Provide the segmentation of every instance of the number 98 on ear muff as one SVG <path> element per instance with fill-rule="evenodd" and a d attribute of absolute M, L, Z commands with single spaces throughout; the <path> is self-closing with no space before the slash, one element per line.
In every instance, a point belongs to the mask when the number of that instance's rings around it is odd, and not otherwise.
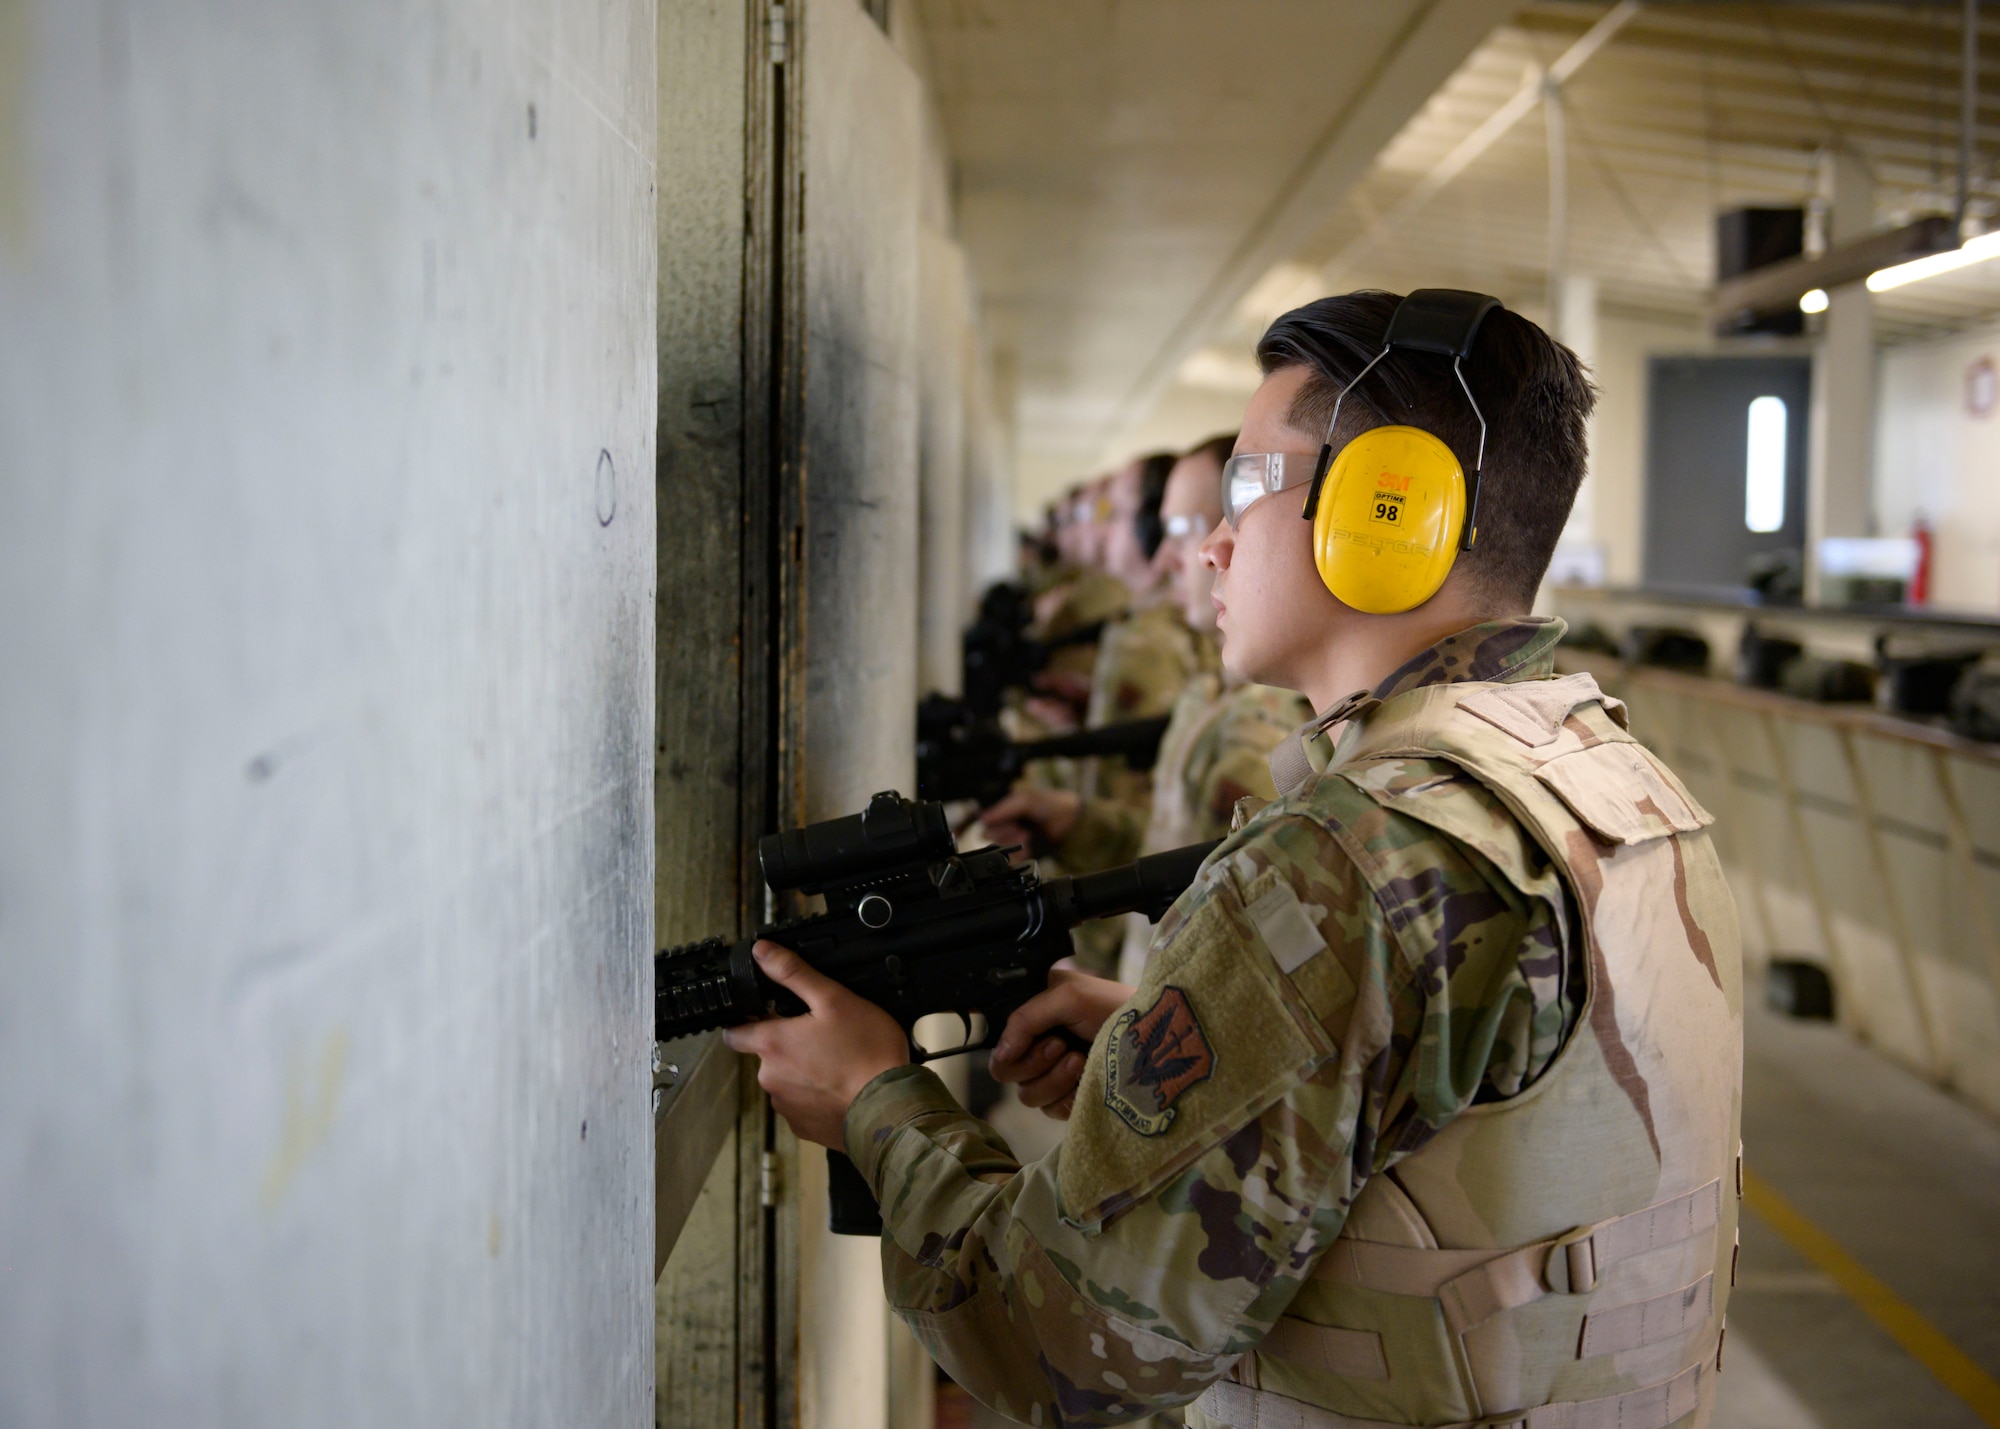
<path fill-rule="evenodd" d="M 1426 602 L 1440 589 L 1455 562 L 1465 518 L 1466 482 L 1461 465 L 1444 442 L 1430 433 L 1410 426 L 1394 425 L 1371 429 L 1346 444 L 1328 472 L 1312 524 L 1315 563 L 1328 589 L 1346 605 L 1369 614 L 1399 614 Z"/>

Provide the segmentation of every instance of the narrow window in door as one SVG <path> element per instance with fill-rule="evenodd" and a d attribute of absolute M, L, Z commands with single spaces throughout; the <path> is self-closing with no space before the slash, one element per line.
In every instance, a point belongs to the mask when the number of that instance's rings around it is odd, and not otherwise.
<path fill-rule="evenodd" d="M 1748 531 L 1760 533 L 1778 532 L 1784 526 L 1787 446 L 1787 407 L 1784 399 L 1770 394 L 1752 399 L 1748 408 L 1744 519 Z"/>

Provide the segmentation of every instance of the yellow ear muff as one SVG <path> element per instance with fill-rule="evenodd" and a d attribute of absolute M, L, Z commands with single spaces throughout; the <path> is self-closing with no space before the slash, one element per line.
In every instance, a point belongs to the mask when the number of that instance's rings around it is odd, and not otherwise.
<path fill-rule="evenodd" d="M 1458 552 L 1465 512 L 1466 484 L 1461 464 L 1443 441 L 1426 431 L 1402 424 L 1368 429 L 1344 446 L 1325 478 L 1313 522 L 1314 560 L 1326 586 L 1342 603 L 1368 614 L 1392 614 L 1410 610 L 1432 597 L 1447 578 Z"/>

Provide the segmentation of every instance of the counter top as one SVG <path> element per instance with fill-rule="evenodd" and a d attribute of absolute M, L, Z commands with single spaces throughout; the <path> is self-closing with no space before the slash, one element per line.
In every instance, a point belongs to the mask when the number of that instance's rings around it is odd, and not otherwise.
<path fill-rule="evenodd" d="M 1549 587 L 1546 594 L 1558 607 L 1572 602 L 1636 606 L 1665 606 L 1777 620 L 1857 624 L 1962 633 L 1981 641 L 2000 640 L 2000 612 L 1906 605 L 1813 606 L 1765 603 L 1756 592 L 1744 587 L 1622 586 L 1601 587 L 1566 585 Z"/>

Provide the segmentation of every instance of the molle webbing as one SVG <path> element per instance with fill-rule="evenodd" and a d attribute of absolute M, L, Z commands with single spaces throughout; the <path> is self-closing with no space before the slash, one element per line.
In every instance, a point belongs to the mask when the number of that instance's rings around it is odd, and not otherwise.
<path fill-rule="evenodd" d="M 1460 1250 L 1402 1246 L 1338 1239 L 1316 1266 L 1313 1278 L 1403 1295 L 1437 1298 L 1453 1333 L 1462 1334 L 1500 1311 L 1528 1304 L 1550 1293 L 1587 1293 L 1594 1289 L 1602 1271 L 1627 1258 L 1686 1240 L 1715 1228 L 1720 1217 L 1720 1179 L 1645 1209 L 1512 1250 Z"/>
<path fill-rule="evenodd" d="M 1491 1416 L 1439 1429 L 1664 1429 L 1698 1407 L 1704 1377 L 1713 1373 L 1711 1356 L 1705 1358 L 1662 1383 L 1602 1398 L 1546 1404 L 1511 1414 Z M 1387 1422 L 1355 1418 L 1268 1391 L 1229 1382 L 1217 1382 L 1193 1403 L 1196 1410 L 1231 1429 L 1393 1429 Z"/>

